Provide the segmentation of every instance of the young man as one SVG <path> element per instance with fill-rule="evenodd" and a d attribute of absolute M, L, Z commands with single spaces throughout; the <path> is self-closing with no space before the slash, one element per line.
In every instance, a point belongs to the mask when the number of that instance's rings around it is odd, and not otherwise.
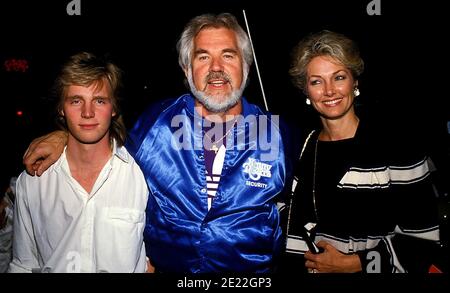
<path fill-rule="evenodd" d="M 125 135 L 125 128 L 118 109 L 117 92 L 120 81 L 120 71 L 115 65 L 89 53 L 81 53 L 71 57 L 64 67 L 56 82 L 56 89 L 59 99 L 58 112 L 61 124 L 68 134 L 67 145 L 59 160 L 40 177 L 32 177 L 23 171 L 18 180 L 14 227 L 13 260 L 10 266 L 10 272 L 144 272 L 146 268 L 145 248 L 143 242 L 143 234 L 148 191 L 143 174 L 136 163 L 123 146 Z"/>

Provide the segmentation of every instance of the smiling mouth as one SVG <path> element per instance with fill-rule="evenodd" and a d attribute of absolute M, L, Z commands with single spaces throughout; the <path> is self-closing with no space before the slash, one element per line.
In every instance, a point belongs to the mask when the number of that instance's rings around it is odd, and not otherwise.
<path fill-rule="evenodd" d="M 210 85 L 214 87 L 220 87 L 228 83 L 228 81 L 224 80 L 210 80 L 212 81 L 208 81 L 208 85 Z"/>
<path fill-rule="evenodd" d="M 324 101 L 322 103 L 329 107 L 333 107 L 339 104 L 343 99 L 344 98 L 337 98 L 335 99 Z"/>

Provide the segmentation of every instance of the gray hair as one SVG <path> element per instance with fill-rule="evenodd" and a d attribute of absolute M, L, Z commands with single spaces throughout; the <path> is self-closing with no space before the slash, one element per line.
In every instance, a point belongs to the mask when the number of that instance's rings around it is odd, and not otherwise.
<path fill-rule="evenodd" d="M 356 43 L 352 40 L 341 34 L 340 34 L 326 30 L 310 35 L 300 41 L 294 50 L 292 57 L 292 64 L 289 72 L 292 78 L 294 85 L 300 89 L 305 91 L 307 67 L 313 58 L 320 56 L 328 56 L 336 60 L 351 71 L 353 78 L 356 79 L 364 71 L 364 62 L 360 56 L 359 49 Z"/>
<path fill-rule="evenodd" d="M 236 18 L 232 14 L 226 13 L 216 15 L 210 14 L 204 14 L 191 19 L 184 29 L 177 44 L 177 50 L 179 54 L 179 64 L 183 70 L 188 70 L 191 65 L 192 57 L 194 46 L 194 39 L 201 30 L 208 28 L 228 28 L 236 33 L 239 49 L 243 57 L 243 68 L 244 76 L 243 83 L 246 81 L 250 67 L 253 61 L 253 55 L 249 39 L 246 33 L 239 24 Z"/>

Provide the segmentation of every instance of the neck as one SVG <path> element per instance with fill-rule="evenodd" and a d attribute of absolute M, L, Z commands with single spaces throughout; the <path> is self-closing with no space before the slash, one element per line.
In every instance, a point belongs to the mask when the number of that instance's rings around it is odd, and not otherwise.
<path fill-rule="evenodd" d="M 84 144 L 79 141 L 70 134 L 69 134 L 66 152 L 66 155 L 72 177 L 79 182 L 82 187 L 89 193 L 90 193 L 99 174 L 111 156 L 111 146 L 109 136 L 105 135 L 99 142 L 92 144 Z"/>
<path fill-rule="evenodd" d="M 201 103 L 196 100 L 195 103 L 195 109 L 199 115 L 200 115 L 204 118 L 212 122 L 218 123 L 222 123 L 227 122 L 233 119 L 235 119 L 235 116 L 241 114 L 242 112 L 242 102 L 241 100 L 235 105 L 226 111 L 217 113 L 218 112 L 212 112 L 206 109 Z"/>
<path fill-rule="evenodd" d="M 111 146 L 109 136 L 107 135 L 98 142 L 93 144 L 85 144 L 78 141 L 73 136 L 69 134 L 66 153 L 70 165 L 75 166 L 85 167 L 89 167 L 104 163 L 110 158 L 111 154 Z"/>
<path fill-rule="evenodd" d="M 359 123 L 359 119 L 356 115 L 353 110 L 344 116 L 338 119 L 329 119 L 321 117 L 323 128 L 319 136 L 319 140 L 324 141 L 335 141 L 342 140 L 354 137 Z"/>

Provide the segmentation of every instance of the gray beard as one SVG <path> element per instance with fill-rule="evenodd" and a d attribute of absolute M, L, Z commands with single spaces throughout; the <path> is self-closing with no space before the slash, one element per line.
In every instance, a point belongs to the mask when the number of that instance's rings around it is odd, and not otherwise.
<path fill-rule="evenodd" d="M 208 95 L 202 91 L 198 91 L 195 86 L 192 77 L 192 70 L 189 70 L 188 75 L 188 81 L 190 89 L 195 98 L 210 112 L 215 113 L 221 113 L 225 112 L 237 104 L 241 98 L 245 87 L 245 82 L 238 90 L 234 90 L 220 102 L 216 102 L 215 97 Z"/>

